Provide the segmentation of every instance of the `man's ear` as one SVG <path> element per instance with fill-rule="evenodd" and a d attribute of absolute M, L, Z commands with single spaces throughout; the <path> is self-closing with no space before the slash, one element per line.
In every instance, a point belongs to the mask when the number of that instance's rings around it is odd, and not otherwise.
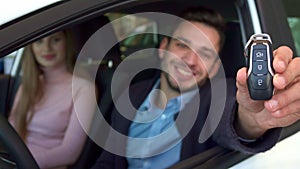
<path fill-rule="evenodd" d="M 167 48 L 169 41 L 167 37 L 164 37 L 161 42 L 159 48 L 159 57 L 162 59 L 164 55 L 165 50 L 167 50 Z"/>
<path fill-rule="evenodd" d="M 222 64 L 220 59 L 217 59 L 213 65 L 212 66 L 212 67 L 208 73 L 208 75 L 210 79 L 214 77 L 218 72 L 221 65 Z"/>

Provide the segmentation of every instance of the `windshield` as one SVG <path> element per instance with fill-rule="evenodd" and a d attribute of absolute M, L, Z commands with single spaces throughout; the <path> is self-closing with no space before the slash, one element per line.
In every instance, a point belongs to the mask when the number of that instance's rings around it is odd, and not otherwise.
<path fill-rule="evenodd" d="M 10 0 L 6 1 L 2 1 L 1 5 L 0 6 L 0 25 L 2 25 L 17 18 L 25 15 L 29 13 L 37 10 L 43 7 L 47 6 L 56 2 L 60 1 L 62 0 L 27 0 L 23 1 L 17 0 Z"/>

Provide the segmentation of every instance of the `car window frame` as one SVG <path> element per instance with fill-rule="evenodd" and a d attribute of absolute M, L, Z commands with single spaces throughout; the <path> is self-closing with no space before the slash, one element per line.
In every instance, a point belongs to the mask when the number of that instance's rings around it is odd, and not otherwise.
<path fill-rule="evenodd" d="M 123 4 L 129 4 L 133 2 L 132 0 L 125 1 L 121 2 L 117 0 L 91 0 L 87 2 L 83 1 L 64 1 L 44 10 L 28 14 L 25 18 L 21 18 L 12 24 L 2 26 L 1 28 L 0 35 L 1 39 L 0 44 L 1 58 L 16 50 L 38 39 L 48 35 L 52 33 L 63 29 L 71 25 L 77 24 L 84 21 L 100 15 L 105 13 L 105 11 L 111 10 L 114 8 L 118 8 L 118 6 L 126 6 Z"/>

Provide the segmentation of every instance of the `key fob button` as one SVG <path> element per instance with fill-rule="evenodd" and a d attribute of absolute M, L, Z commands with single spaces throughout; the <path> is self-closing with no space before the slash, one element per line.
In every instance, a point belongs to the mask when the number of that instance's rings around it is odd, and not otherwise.
<path fill-rule="evenodd" d="M 271 76 L 268 74 L 269 75 L 259 76 L 254 75 L 250 78 L 253 78 L 252 81 L 253 84 L 252 85 L 254 89 L 259 90 L 263 90 L 268 88 L 269 86 Z"/>
<path fill-rule="evenodd" d="M 268 73 L 267 62 L 265 61 L 254 61 L 253 64 L 253 73 L 256 75 L 264 75 Z"/>
<path fill-rule="evenodd" d="M 257 50 L 253 50 L 253 54 L 254 58 L 253 56 L 254 61 L 261 60 L 267 60 L 267 54 L 266 50 L 262 50 L 256 49 Z"/>

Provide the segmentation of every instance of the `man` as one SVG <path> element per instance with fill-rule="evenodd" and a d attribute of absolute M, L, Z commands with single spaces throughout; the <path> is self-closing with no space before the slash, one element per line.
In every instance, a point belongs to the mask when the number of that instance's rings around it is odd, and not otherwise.
<path fill-rule="evenodd" d="M 218 144 L 225 147 L 247 153 L 255 153 L 267 150 L 275 145 L 280 135 L 280 128 L 291 124 L 300 119 L 300 108 L 299 103 L 300 97 L 298 90 L 300 69 L 295 65 L 300 64 L 298 59 L 292 59 L 292 51 L 286 47 L 281 47 L 274 51 L 274 59 L 273 64 L 276 74 L 273 81 L 276 91 L 271 100 L 267 101 L 255 101 L 250 98 L 246 81 L 246 68 L 239 69 L 235 82 L 231 78 L 225 81 L 227 87 L 222 89 L 227 91 L 226 98 L 216 97 L 212 90 L 214 86 L 224 82 L 218 78 L 219 68 L 221 64 L 217 54 L 221 50 L 224 40 L 224 22 L 221 16 L 213 10 L 197 7 L 186 10 L 181 17 L 191 22 L 181 22 L 175 29 L 171 38 L 164 38 L 160 45 L 159 56 L 161 60 L 161 71 L 153 79 L 144 81 L 131 86 L 129 92 L 133 106 L 137 108 L 135 112 L 124 117 L 123 113 L 115 109 L 112 114 L 112 127 L 121 134 L 128 136 L 127 140 L 118 140 L 110 136 L 107 142 L 111 149 L 104 151 L 93 168 L 167 168 L 180 161 L 202 152 Z M 217 116 L 207 121 L 212 104 L 211 99 L 219 103 L 225 99 L 226 103 L 223 108 L 222 119 L 217 120 Z M 203 129 L 208 129 L 209 139 L 200 135 Z M 195 27 L 203 33 L 196 32 Z M 196 111 L 196 115 L 192 114 Z"/>

